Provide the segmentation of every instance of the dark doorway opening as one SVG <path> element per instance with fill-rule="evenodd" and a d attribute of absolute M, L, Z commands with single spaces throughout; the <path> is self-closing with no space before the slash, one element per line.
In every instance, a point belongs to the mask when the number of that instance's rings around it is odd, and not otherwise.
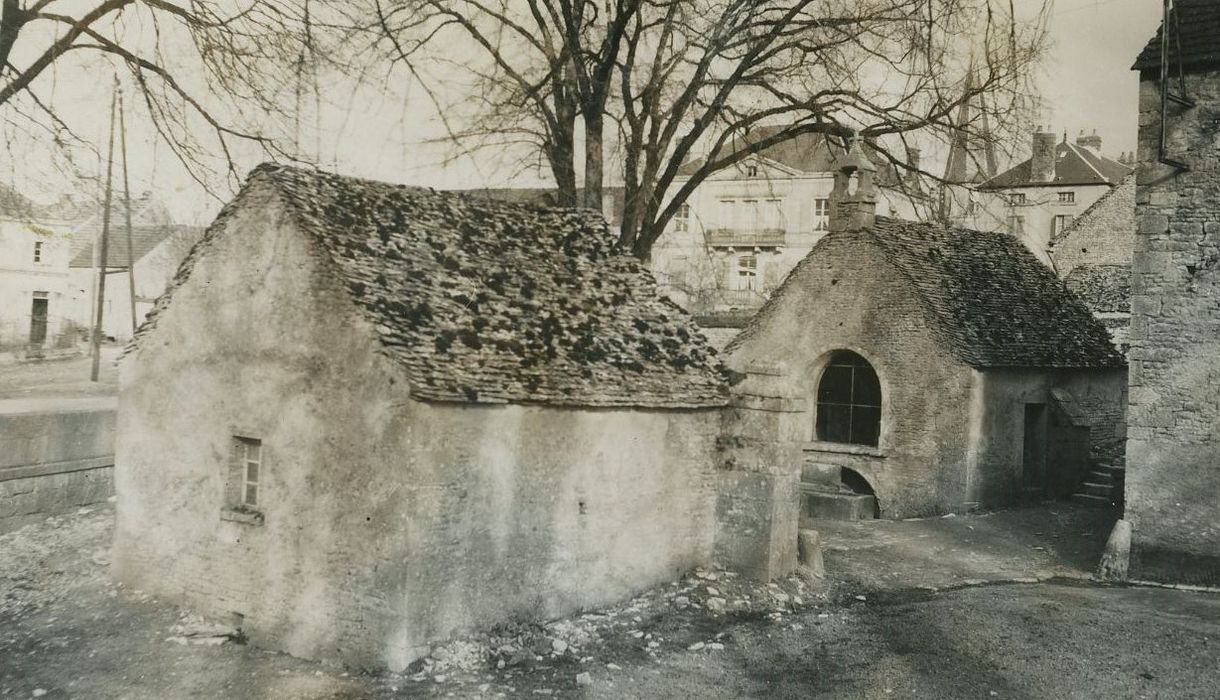
<path fill-rule="evenodd" d="M 40 347 L 46 342 L 48 319 L 48 299 L 44 296 L 37 296 L 44 293 L 35 292 L 32 305 L 31 314 L 29 344 L 36 347 Z"/>
<path fill-rule="evenodd" d="M 1047 405 L 1039 403 L 1025 404 L 1024 419 L 1022 470 L 1022 487 L 1028 493 L 1042 494 L 1046 491 L 1047 433 Z"/>
<path fill-rule="evenodd" d="M 876 500 L 876 496 L 875 491 L 871 484 L 858 472 L 852 469 L 845 467 L 840 467 L 840 488 L 845 491 L 849 491 L 853 494 L 872 497 L 872 518 L 880 518 L 879 506 Z"/>

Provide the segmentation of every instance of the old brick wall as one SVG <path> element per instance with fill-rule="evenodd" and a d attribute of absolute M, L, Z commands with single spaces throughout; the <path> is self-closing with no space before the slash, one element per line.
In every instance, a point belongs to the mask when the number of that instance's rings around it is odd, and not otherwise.
<path fill-rule="evenodd" d="M 777 298 L 763 310 L 725 360 L 740 372 L 753 363 L 782 363 L 788 367 L 790 379 L 807 398 L 815 397 L 816 383 L 832 351 L 843 349 L 855 351 L 870 362 L 881 380 L 883 399 L 880 445 L 876 450 L 850 451 L 839 446 L 814 442 L 814 415 L 806 423 L 806 463 L 811 466 L 845 466 L 856 470 L 870 482 L 876 492 L 882 516 L 897 518 L 961 510 L 968 499 L 966 489 L 972 371 L 952 358 L 935 338 L 910 287 L 874 246 L 855 236 L 835 236 L 824 239 L 787 279 Z"/>
<path fill-rule="evenodd" d="M 1198 103 L 1192 109 L 1171 108 L 1167 129 L 1167 155 L 1190 166 L 1182 173 L 1157 163 L 1160 122 L 1159 88 L 1154 80 L 1141 81 L 1136 245 L 1133 263 L 1129 427 L 1127 447 L 1126 516 L 1133 526 L 1131 576 L 1220 583 L 1220 137 L 1220 70 L 1206 70 L 1187 75 L 1188 95 Z"/>
<path fill-rule="evenodd" d="M 82 506 L 105 501 L 113 494 L 112 466 L 114 462 L 114 437 L 115 413 L 113 408 L 73 409 L 71 400 L 65 400 L 62 410 L 0 411 L 0 534 L 52 515 L 71 512 Z"/>
<path fill-rule="evenodd" d="M 138 350 L 122 363 L 117 464 L 118 510 L 114 565 L 120 580 L 214 614 L 240 613 L 252 642 L 307 657 L 400 668 L 457 629 L 488 626 L 510 618 L 542 619 L 613 601 L 710 561 L 713 529 L 713 459 L 718 411 L 581 410 L 513 405 L 421 404 L 410 399 L 403 373 L 382 353 L 373 328 L 355 314 L 351 300 L 313 255 L 271 194 L 254 189 L 224 235 L 218 237 Z M 263 443 L 262 525 L 220 519 L 231 435 L 258 437 Z"/>

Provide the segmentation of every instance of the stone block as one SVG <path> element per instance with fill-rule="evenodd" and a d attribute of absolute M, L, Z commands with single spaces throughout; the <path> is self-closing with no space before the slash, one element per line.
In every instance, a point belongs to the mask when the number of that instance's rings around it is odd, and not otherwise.
<path fill-rule="evenodd" d="M 844 521 L 871 519 L 875 517 L 877 506 L 875 497 L 871 495 L 813 490 L 807 490 L 802 493 L 803 506 L 803 516 L 813 519 L 839 520 Z"/>
<path fill-rule="evenodd" d="M 800 529 L 798 536 L 798 558 L 802 571 L 807 574 L 819 578 L 825 577 L 825 570 L 819 533 L 815 530 L 809 529 Z"/>
<path fill-rule="evenodd" d="M 769 580 L 787 575 L 796 568 L 799 509 L 798 479 L 796 474 L 766 474 L 733 470 L 718 473 L 716 514 L 715 558 L 723 564 L 757 580 Z"/>

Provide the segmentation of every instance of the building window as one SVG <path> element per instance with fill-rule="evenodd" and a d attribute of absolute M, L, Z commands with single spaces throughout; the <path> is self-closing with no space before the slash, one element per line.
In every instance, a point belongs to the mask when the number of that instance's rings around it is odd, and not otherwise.
<path fill-rule="evenodd" d="M 818 231 L 824 231 L 828 229 L 830 216 L 830 206 L 829 199 L 821 198 L 816 198 L 813 203 L 813 230 Z"/>
<path fill-rule="evenodd" d="M 679 206 L 675 219 L 674 230 L 677 232 L 685 232 L 689 230 L 690 205 L 685 203 Z"/>
<path fill-rule="evenodd" d="M 232 446 L 233 457 L 229 475 L 228 507 L 247 510 L 255 510 L 259 507 L 263 457 L 261 441 L 253 438 L 234 436 Z"/>
<path fill-rule="evenodd" d="M 852 351 L 838 351 L 833 354 L 818 383 L 816 406 L 816 436 L 819 441 L 877 446 L 879 441 L 882 393 L 879 379 L 869 363 L 862 357 Z"/>
<path fill-rule="evenodd" d="M 1009 216 L 1009 230 L 1011 234 L 1018 235 L 1024 234 L 1025 217 L 1023 216 Z"/>
<path fill-rule="evenodd" d="M 1009 195 L 1010 203 L 1012 205 L 1025 205 L 1027 202 L 1027 198 L 1026 194 L 1022 193 L 1013 193 Z"/>
<path fill-rule="evenodd" d="M 1063 232 L 1071 223 L 1074 219 L 1074 215 L 1057 215 L 1053 217 L 1052 224 L 1052 235 L 1057 236 Z"/>
<path fill-rule="evenodd" d="M 1058 192 L 1058 203 L 1075 203 L 1075 193 L 1070 191 L 1066 192 Z"/>
<path fill-rule="evenodd" d="M 741 291 L 751 291 L 756 289 L 757 277 L 757 258 L 752 255 L 746 255 L 738 258 L 733 283 L 733 289 Z"/>
<path fill-rule="evenodd" d="M 33 257 L 33 262 L 38 263 L 42 262 L 43 252 L 43 242 L 39 241 L 34 242 Z"/>
<path fill-rule="evenodd" d="M 746 169 L 748 177 L 756 177 L 758 174 L 758 169 L 757 165 L 748 165 Z"/>

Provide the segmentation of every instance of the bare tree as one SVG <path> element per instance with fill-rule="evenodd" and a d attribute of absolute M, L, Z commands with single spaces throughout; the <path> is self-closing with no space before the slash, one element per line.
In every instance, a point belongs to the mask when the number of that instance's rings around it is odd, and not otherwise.
<path fill-rule="evenodd" d="M 287 125 L 291 124 L 293 90 L 299 88 L 303 65 L 330 61 L 328 36 L 337 36 L 346 3 L 327 0 L 248 0 L 241 2 L 194 0 L 91 0 L 85 3 L 62 0 L 4 0 L 0 9 L 0 113 L 10 133 L 45 141 L 62 149 L 93 145 L 82 127 L 92 125 L 102 108 L 80 117 L 58 106 L 52 88 L 59 81 L 109 84 L 111 74 L 126 74 L 124 81 L 135 93 L 157 134 L 202 185 L 210 173 L 220 172 L 234 180 L 240 176 L 235 150 L 254 148 L 272 156 L 289 157 Z"/>
<path fill-rule="evenodd" d="M 395 46 L 396 57 L 427 82 L 462 71 L 474 80 L 462 97 L 474 105 L 449 131 L 455 140 L 474 148 L 506 144 L 498 138 L 513 133 L 546 154 L 564 203 L 575 202 L 576 143 L 574 126 L 580 117 L 584 126 L 585 206 L 600 204 L 606 123 L 616 126 L 625 196 L 621 241 L 644 258 L 688 195 L 712 173 L 801 134 L 817 133 L 835 141 L 859 133 L 897 170 L 942 179 L 913 165 L 906 157 L 908 137 L 947 140 L 952 132 L 972 131 L 979 137 L 1000 139 L 1031 92 L 1028 79 L 1045 45 L 1045 9 L 1024 21 L 1016 17 L 1010 0 L 608 0 L 378 0 L 378 38 Z M 978 101 L 968 123 L 954 117 L 970 101 Z M 430 77 L 422 67 L 431 63 L 444 69 Z M 477 46 L 480 60 L 469 60 L 470 46 Z"/>

